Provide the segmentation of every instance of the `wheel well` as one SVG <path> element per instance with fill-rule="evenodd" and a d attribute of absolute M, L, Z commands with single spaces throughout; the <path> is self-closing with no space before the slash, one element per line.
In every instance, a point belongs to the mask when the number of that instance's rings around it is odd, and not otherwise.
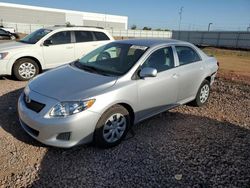
<path fill-rule="evenodd" d="M 207 80 L 210 84 L 211 80 L 211 76 L 209 76 L 204 79 Z"/>
<path fill-rule="evenodd" d="M 120 105 L 127 109 L 130 115 L 131 119 L 131 124 L 133 125 L 135 117 L 134 111 L 131 106 L 125 103 L 119 103 L 119 105 Z"/>
<path fill-rule="evenodd" d="M 37 64 L 39 68 L 39 73 L 43 72 L 42 71 L 42 68 L 40 63 L 39 60 L 34 57 L 30 56 L 23 56 L 25 57 L 21 57 L 16 60 L 14 64 L 19 60 L 25 58 L 31 59 L 35 61 Z M 13 67 L 15 66 L 12 66 L 12 73 L 13 71 Z"/>

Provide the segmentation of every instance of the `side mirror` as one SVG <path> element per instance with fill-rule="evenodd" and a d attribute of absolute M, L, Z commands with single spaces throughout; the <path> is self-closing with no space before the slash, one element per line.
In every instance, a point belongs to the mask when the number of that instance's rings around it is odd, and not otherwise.
<path fill-rule="evenodd" d="M 44 46 L 48 46 L 53 44 L 52 41 L 53 40 L 47 39 L 49 40 L 45 40 L 43 44 Z"/>
<path fill-rule="evenodd" d="M 150 77 L 156 77 L 157 75 L 157 70 L 154 68 L 148 67 L 146 67 L 142 69 L 141 70 L 139 74 L 139 75 L 141 78 Z"/>

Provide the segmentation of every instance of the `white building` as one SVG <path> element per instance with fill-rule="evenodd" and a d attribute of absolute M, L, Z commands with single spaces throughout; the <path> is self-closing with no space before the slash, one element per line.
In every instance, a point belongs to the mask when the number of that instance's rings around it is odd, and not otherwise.
<path fill-rule="evenodd" d="M 58 9 L 24 5 L 8 3 L 0 3 L 0 23 L 10 26 L 10 24 L 15 24 L 17 28 L 17 26 L 23 24 L 27 24 L 32 25 L 32 24 L 48 26 L 46 25 L 65 25 L 68 21 L 70 24 L 82 26 L 94 26 L 103 27 L 109 29 L 119 29 L 123 30 L 128 28 L 128 16 L 122 16 L 96 13 L 75 11 L 69 10 Z M 78 5 L 81 6 L 85 5 Z"/>

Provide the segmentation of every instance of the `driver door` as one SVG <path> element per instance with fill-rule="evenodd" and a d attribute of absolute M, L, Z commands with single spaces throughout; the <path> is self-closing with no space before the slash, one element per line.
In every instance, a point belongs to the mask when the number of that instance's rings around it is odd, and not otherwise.
<path fill-rule="evenodd" d="M 165 47 L 158 49 L 151 54 L 144 63 L 141 68 L 142 69 L 145 67 L 151 67 L 157 70 L 157 77 L 150 77 L 137 80 L 138 96 L 139 114 L 139 119 L 141 120 L 161 112 L 166 110 L 176 105 L 178 93 L 178 77 L 176 73 L 175 64 L 172 47 Z"/>
<path fill-rule="evenodd" d="M 43 55 L 46 68 L 51 68 L 56 67 L 60 65 L 68 63 L 75 60 L 74 48 L 74 44 L 72 43 L 71 42 L 71 31 L 63 31 L 54 34 L 46 40 L 50 40 L 51 44 L 45 46 L 44 44 L 43 47 Z"/>

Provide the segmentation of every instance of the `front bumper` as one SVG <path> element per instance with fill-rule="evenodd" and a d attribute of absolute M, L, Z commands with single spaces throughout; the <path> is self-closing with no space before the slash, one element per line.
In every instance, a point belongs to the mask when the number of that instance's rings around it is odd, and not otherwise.
<path fill-rule="evenodd" d="M 7 67 L 8 67 L 9 60 L 2 59 L 1 61 L 0 59 L 0 75 L 10 75 L 10 72 Z"/>
<path fill-rule="evenodd" d="M 95 128 L 96 124 L 100 117 L 100 114 L 86 110 L 80 113 L 66 117 L 58 118 L 46 118 L 45 116 L 47 113 L 58 101 L 39 94 L 31 91 L 29 95 L 30 98 L 35 101 L 42 103 L 47 105 L 38 113 L 28 108 L 24 101 L 24 94 L 22 93 L 18 101 L 18 112 L 21 125 L 26 132 L 31 136 L 37 140 L 47 145 L 59 147 L 68 148 L 76 145 L 81 144 L 87 143 L 92 141 Z M 60 135 L 64 135 L 67 134 L 66 138 L 62 139 Z"/>

